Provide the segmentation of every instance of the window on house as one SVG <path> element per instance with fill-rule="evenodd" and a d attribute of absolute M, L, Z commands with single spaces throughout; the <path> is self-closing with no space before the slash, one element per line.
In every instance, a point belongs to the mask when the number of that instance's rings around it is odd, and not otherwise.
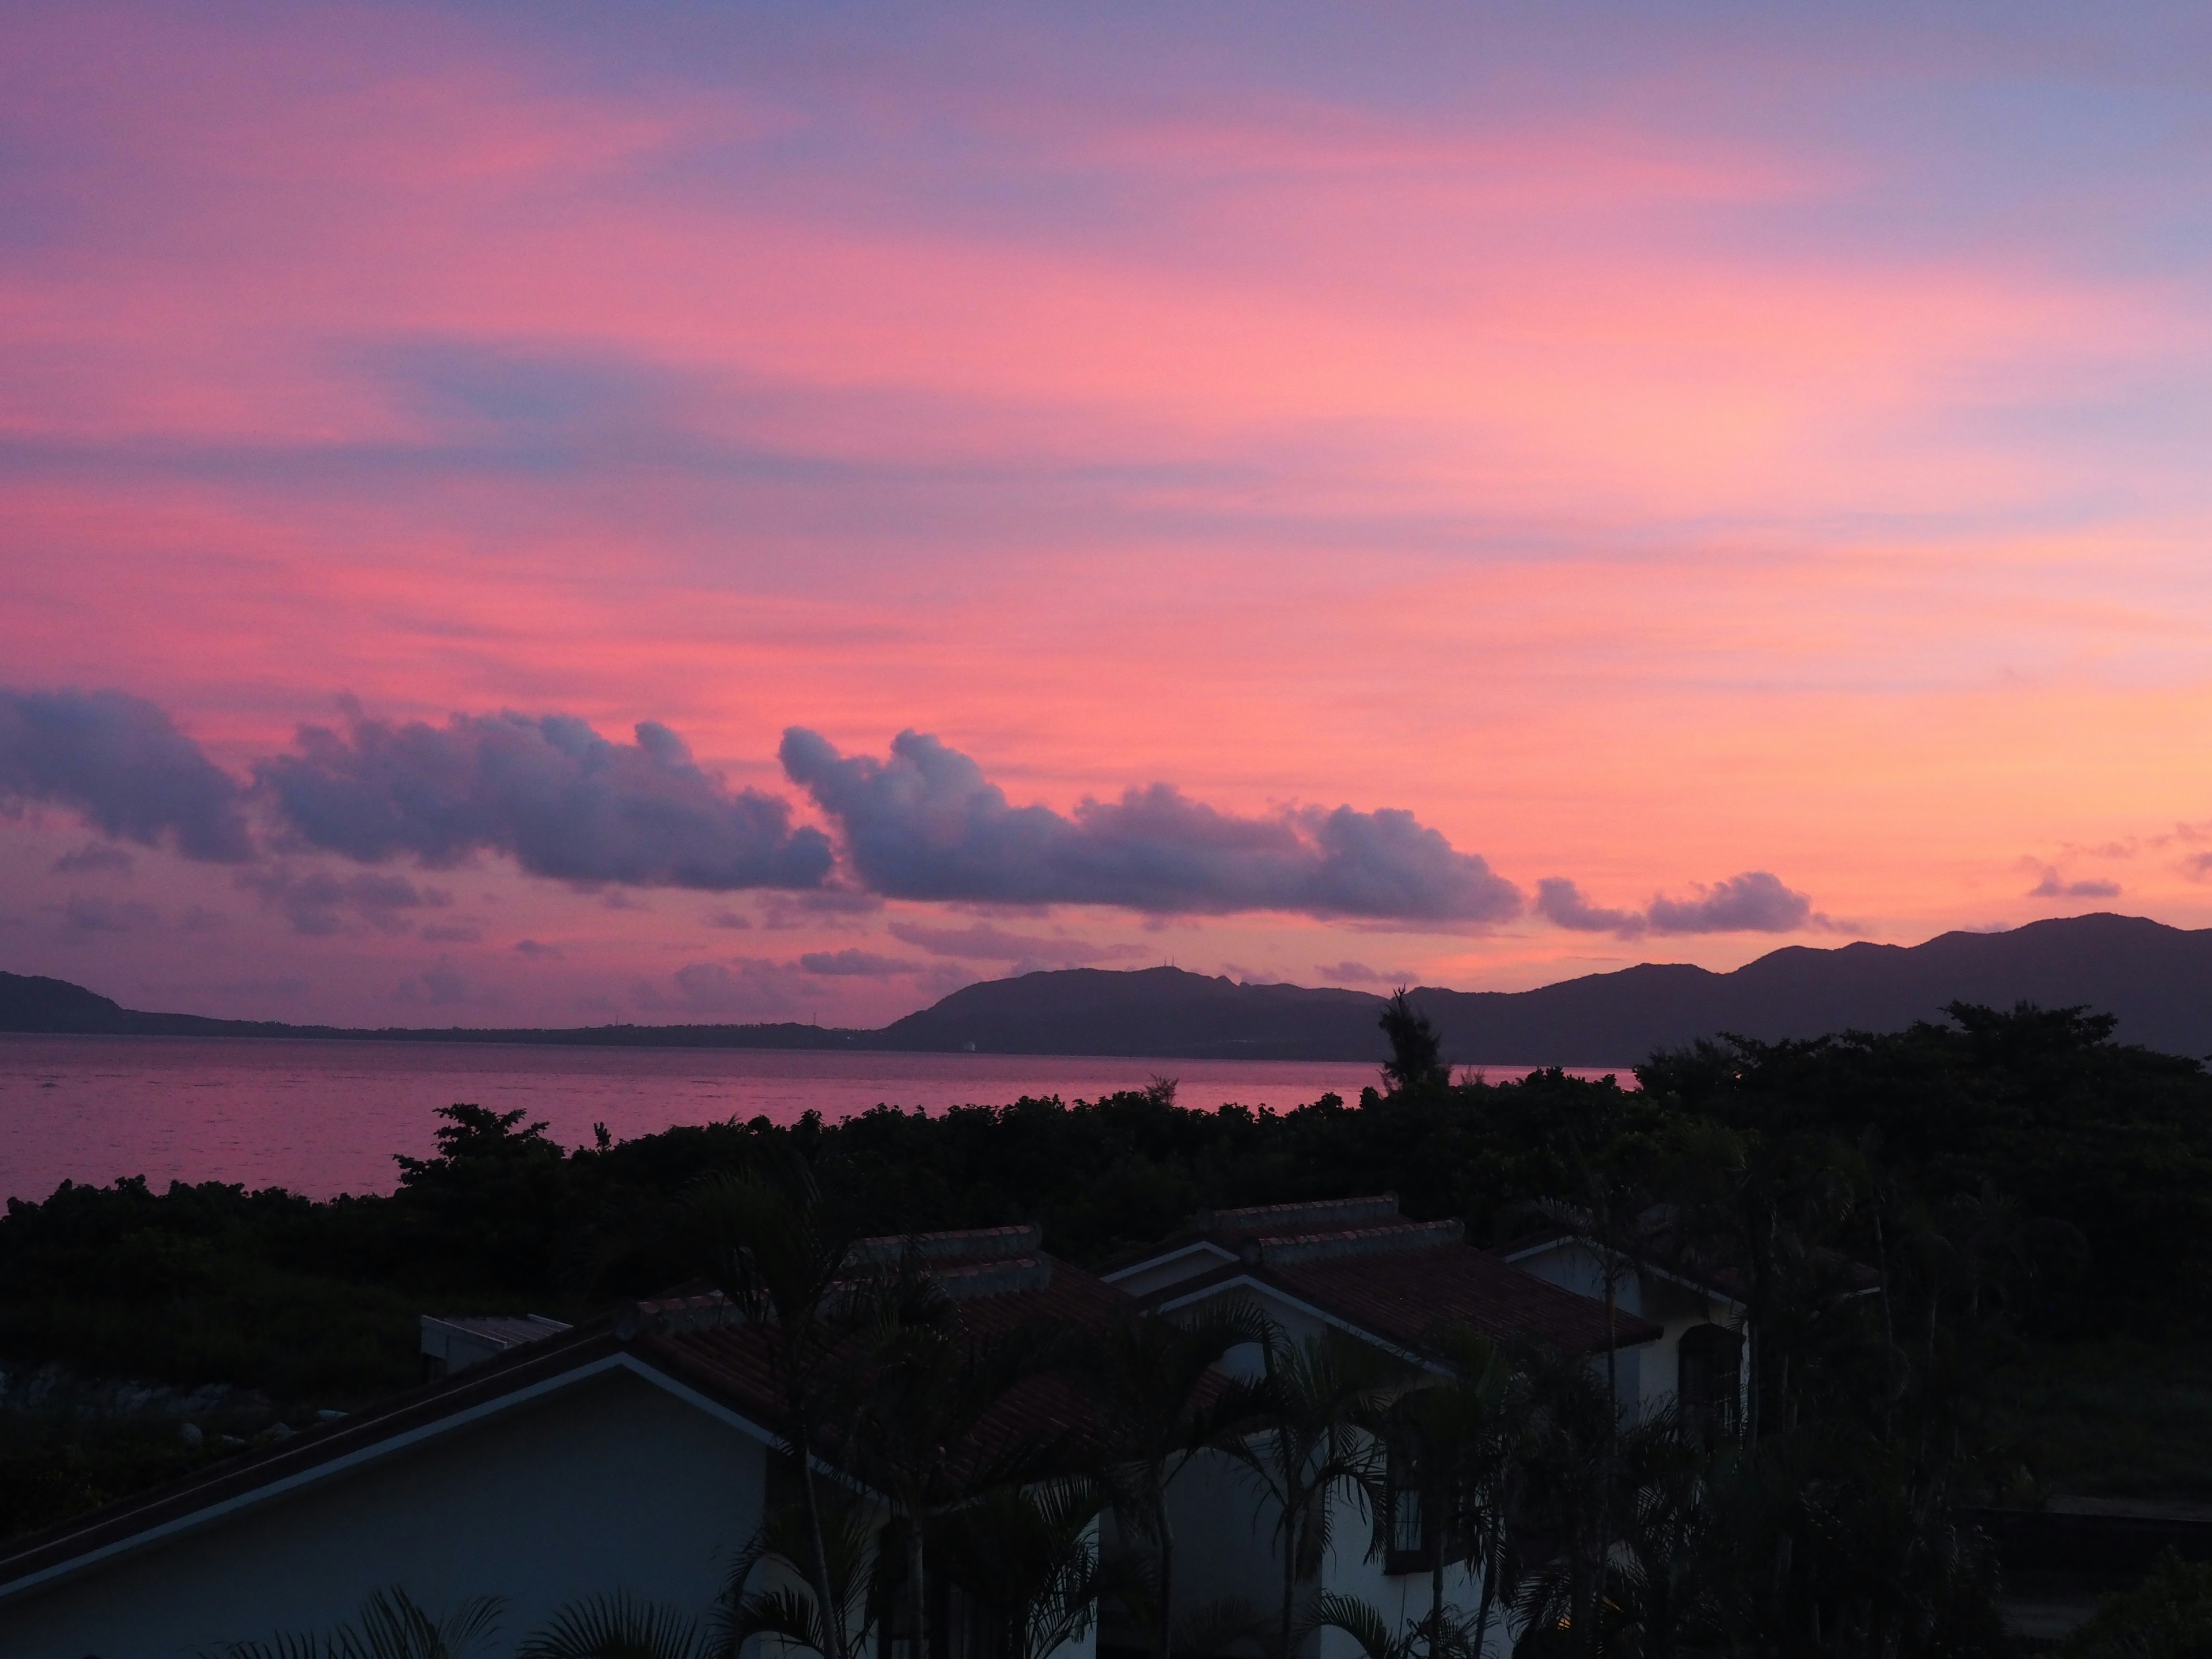
<path fill-rule="evenodd" d="M 1421 1473 L 1415 1448 L 1403 1438 L 1395 1438 L 1389 1443 L 1387 1468 L 1388 1510 L 1386 1516 L 1386 1573 L 1402 1573 L 1424 1570 L 1429 1564 L 1428 1515 L 1422 1488 Z"/>
<path fill-rule="evenodd" d="M 877 1554 L 881 1569 L 875 1589 L 884 1598 L 879 1611 L 883 1659 L 926 1659 L 921 1612 L 909 1589 L 906 1553 L 908 1535 L 904 1522 L 894 1520 L 878 1529 Z"/>
<path fill-rule="evenodd" d="M 888 1522 L 878 1534 L 884 1569 L 876 1588 L 885 1599 L 880 1603 L 882 1659 L 994 1659 L 998 1632 L 982 1606 L 933 1562 L 926 1575 L 927 1610 L 919 1607 L 908 1587 L 906 1556 L 907 1532 L 903 1522 Z"/>
<path fill-rule="evenodd" d="M 991 1628 L 976 1601 L 957 1584 L 948 1584 L 943 1589 L 944 1609 L 941 1619 L 941 1630 L 937 1644 L 945 1659 L 991 1659 L 994 1645 Z"/>
<path fill-rule="evenodd" d="M 1685 1431 L 1711 1442 L 1733 1438 L 1738 1433 L 1743 1340 L 1741 1333 L 1717 1324 L 1700 1324 L 1687 1330 L 1678 1342 L 1677 1411 Z"/>

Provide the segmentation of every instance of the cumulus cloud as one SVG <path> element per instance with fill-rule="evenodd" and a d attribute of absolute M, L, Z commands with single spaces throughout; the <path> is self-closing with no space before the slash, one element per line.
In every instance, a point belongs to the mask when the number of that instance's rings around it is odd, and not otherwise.
<path fill-rule="evenodd" d="M 887 927 L 891 936 L 933 955 L 968 960 L 1053 963 L 1061 965 L 1083 965 L 1107 960 L 1152 954 L 1140 946 L 1125 944 L 1099 945 L 1078 939 L 1014 933 L 985 922 L 957 928 L 908 921 L 893 921 Z"/>
<path fill-rule="evenodd" d="M 321 869 L 301 871 L 287 864 L 240 872 L 235 878 L 239 886 L 257 895 L 264 906 L 283 913 L 296 933 L 323 938 L 347 929 L 349 916 L 384 933 L 403 933 L 414 924 L 409 911 L 444 908 L 451 905 L 451 894 L 434 887 L 421 887 L 398 875 L 365 871 L 343 877 Z"/>
<path fill-rule="evenodd" d="M 696 763 L 680 738 L 663 725 L 640 723 L 633 744 L 612 743 L 573 716 L 453 715 L 442 728 L 417 721 L 400 726 L 355 715 L 346 731 L 302 726 L 294 752 L 259 763 L 254 772 L 293 834 L 304 844 L 373 863 L 408 854 L 433 866 L 450 866 L 481 851 L 505 853 L 532 873 L 579 883 L 611 882 L 723 890 L 751 887 L 814 887 L 829 873 L 833 857 L 828 838 L 814 828 L 793 829 L 788 802 L 750 789 L 735 791 Z"/>
<path fill-rule="evenodd" d="M 2028 891 L 2027 896 L 2043 898 L 2108 898 L 2118 896 L 2122 890 L 2120 884 L 2108 879 L 2087 878 L 2067 881 L 2054 866 L 2039 866 L 2039 880 Z"/>
<path fill-rule="evenodd" d="M 1156 913 L 1297 912 L 1317 916 L 1439 923 L 1492 922 L 1520 913 L 1520 893 L 1476 855 L 1455 851 L 1443 836 L 1403 811 L 1298 808 L 1249 818 L 1221 812 L 1163 784 L 1129 789 L 1116 801 L 1083 800 L 1070 817 L 1039 805 L 1014 807 L 971 757 L 911 730 L 895 738 L 888 761 L 844 756 L 820 735 L 795 726 L 786 732 L 780 752 L 786 771 L 841 828 L 854 869 L 870 890 L 891 897 L 1030 904 L 1110 904 Z"/>
<path fill-rule="evenodd" d="M 909 974 L 920 971 L 921 963 L 851 947 L 833 951 L 803 952 L 798 959 L 802 969 L 809 974 L 828 976 L 881 977 Z"/>
<path fill-rule="evenodd" d="M 751 929 L 754 925 L 750 918 L 741 913 L 727 908 L 721 908 L 706 914 L 702 919 L 705 926 L 720 929 L 744 931 Z"/>
<path fill-rule="evenodd" d="M 516 953 L 532 960 L 562 958 L 563 952 L 560 947 L 545 944 L 532 939 L 524 939 L 516 942 L 513 948 Z"/>
<path fill-rule="evenodd" d="M 1828 918 L 1814 911 L 1809 896 L 1790 889 L 1770 872 L 1747 872 L 1711 885 L 1698 884 L 1696 896 L 1686 898 L 1656 896 L 1641 911 L 1601 907 L 1590 903 L 1571 880 L 1551 877 L 1539 882 L 1534 909 L 1557 927 L 1572 931 L 1609 932 L 1626 939 L 1646 934 L 1696 934 L 1733 932 L 1785 933 L 1808 927 L 1832 927 Z"/>
<path fill-rule="evenodd" d="M 73 810 L 106 836 L 148 846 L 169 845 L 191 859 L 236 863 L 252 856 L 241 787 L 150 702 L 120 692 L 111 691 L 0 692 L 0 805 L 49 804 Z"/>
<path fill-rule="evenodd" d="M 1594 906 L 1583 896 L 1576 883 L 1565 878 L 1547 878 L 1539 881 L 1534 908 L 1536 913 L 1561 928 L 1575 931 L 1597 932 L 1612 931 L 1629 936 L 1648 931 L 1648 921 L 1640 912 Z"/>

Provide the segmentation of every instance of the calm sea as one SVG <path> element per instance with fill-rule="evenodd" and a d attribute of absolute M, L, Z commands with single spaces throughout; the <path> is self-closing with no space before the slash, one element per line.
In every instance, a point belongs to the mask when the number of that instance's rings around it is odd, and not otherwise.
<path fill-rule="evenodd" d="M 1006 1103 L 1026 1095 L 1088 1099 L 1171 1075 L 1184 1106 L 1211 1109 L 1228 1102 L 1288 1109 L 1334 1091 L 1349 1099 L 1376 1079 L 1376 1067 L 1361 1064 L 721 1049 L 575 1049 L 514 1045 L 0 1036 L 0 1196 L 43 1198 L 64 1179 L 100 1183 L 141 1174 L 160 1188 L 173 1179 L 277 1185 L 312 1195 L 390 1191 L 396 1181 L 392 1154 L 425 1155 L 432 1149 L 435 1108 L 462 1100 L 502 1110 L 522 1107 L 565 1145 L 588 1143 L 595 1121 L 622 1139 L 671 1127 L 762 1115 L 787 1123 L 811 1109 L 835 1120 L 882 1103 L 938 1111 L 955 1104 Z M 1485 1066 L 1492 1081 L 1528 1068 Z"/>

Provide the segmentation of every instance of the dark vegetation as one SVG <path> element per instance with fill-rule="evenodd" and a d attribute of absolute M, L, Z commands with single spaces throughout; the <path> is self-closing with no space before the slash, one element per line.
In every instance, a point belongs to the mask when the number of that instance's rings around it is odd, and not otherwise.
<path fill-rule="evenodd" d="M 2212 1288 L 2212 1080 L 2195 1063 L 2112 1042 L 2111 1021 L 2076 1011 L 1953 1007 L 1952 1024 L 1800 1042 L 1709 1042 L 1653 1058 L 1635 1091 L 1545 1072 L 1513 1084 L 1451 1083 L 1418 1011 L 1397 1004 L 1390 1090 L 1279 1113 L 1179 1110 L 1169 1085 L 1087 1103 L 1036 1099 L 927 1117 L 882 1109 L 840 1124 L 731 1123 L 566 1150 L 520 1116 L 449 1107 L 434 1158 L 402 1161 L 396 1194 L 319 1203 L 223 1186 L 66 1188 L 0 1220 L 0 1352 L 9 1362 L 261 1390 L 281 1413 L 347 1405 L 411 1381 L 416 1311 L 514 1310 L 574 1316 L 712 1267 L 695 1222 L 717 1194 L 754 1194 L 763 1170 L 804 1170 L 812 1226 L 845 1236 L 1038 1220 L 1055 1252 L 1083 1262 L 1165 1234 L 1194 1209 L 1395 1190 L 1415 1217 L 1461 1216 L 1476 1241 L 1502 1241 L 1537 1218 L 1570 1216 L 1607 1252 L 1667 1255 L 1735 1274 L 1757 1326 L 1747 1418 L 1725 1447 L 1697 1424 L 1622 1430 L 1589 1372 L 1516 1356 L 1510 1387 L 1468 1373 L 1452 1440 L 1468 1461 L 1433 1497 L 1468 1508 L 1449 1529 L 1454 1546 L 1512 1564 L 1535 1535 L 1551 1541 L 1509 1575 L 1522 1610 L 1540 1610 L 1531 1657 L 1704 1649 L 1928 1654 L 1993 1648 L 1992 1562 L 1964 1517 L 1972 1508 L 2099 1481 L 2212 1492 L 2212 1437 L 2194 1376 Z M 143 1467 L 98 1462 L 121 1437 L 59 1423 L 43 1442 L 9 1448 L 1 1522 L 15 1531 L 175 1465 L 181 1454 L 146 1443 Z M 1275 1431 L 1333 1435 L 1322 1401 L 1364 1400 L 1325 1353 L 1270 1358 Z M 1401 1659 L 1445 1651 L 1442 1623 L 1427 1633 L 1368 1631 Z M 2164 1395 L 2113 1386 L 2143 1355 L 2156 1355 Z M 726 1256 L 733 1293 L 782 1223 Z M 935 1374 L 909 1355 L 902 1411 Z M 840 1599 L 825 1562 L 805 1564 L 824 1604 Z M 918 1526 L 952 1509 L 942 1496 L 914 1498 Z"/>

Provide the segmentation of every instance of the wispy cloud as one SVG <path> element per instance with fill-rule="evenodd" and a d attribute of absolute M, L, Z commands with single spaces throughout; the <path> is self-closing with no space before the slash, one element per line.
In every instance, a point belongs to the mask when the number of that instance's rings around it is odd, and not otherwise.
<path fill-rule="evenodd" d="M 1639 909 L 1601 907 L 1589 902 L 1571 879 L 1549 877 L 1539 882 L 1534 909 L 1558 927 L 1577 932 L 1608 932 L 1624 939 L 1651 934 L 1709 934 L 1736 932 L 1776 933 L 1809 928 L 1832 930 L 1838 925 L 1814 909 L 1809 896 L 1789 888 L 1770 872 L 1747 872 L 1710 885 L 1699 884 L 1693 896 L 1677 898 L 1658 896 Z"/>
<path fill-rule="evenodd" d="M 922 963 L 849 947 L 839 950 L 801 953 L 798 960 L 804 971 L 812 975 L 832 977 L 884 977 L 913 974 L 921 970 Z"/>
<path fill-rule="evenodd" d="M 1143 946 L 1125 943 L 1099 945 L 1078 938 L 1012 932 L 984 921 L 964 927 L 950 927 L 907 921 L 893 921 L 886 929 L 894 938 L 937 956 L 970 960 L 1075 966 L 1153 955 Z"/>
<path fill-rule="evenodd" d="M 2108 898 L 2117 896 L 2123 891 L 2120 883 L 2111 879 L 2097 878 L 2066 878 L 2055 866 L 2041 866 L 2038 880 L 2027 891 L 2027 896 L 2045 898 Z"/>
<path fill-rule="evenodd" d="M 413 912 L 448 908 L 453 900 L 447 890 L 419 885 L 396 874 L 372 872 L 342 874 L 323 868 L 301 868 L 286 862 L 240 871 L 234 878 L 240 888 L 256 895 L 264 906 L 283 913 L 295 933 L 320 938 L 341 933 L 351 921 L 386 934 L 404 933 L 414 925 Z"/>

